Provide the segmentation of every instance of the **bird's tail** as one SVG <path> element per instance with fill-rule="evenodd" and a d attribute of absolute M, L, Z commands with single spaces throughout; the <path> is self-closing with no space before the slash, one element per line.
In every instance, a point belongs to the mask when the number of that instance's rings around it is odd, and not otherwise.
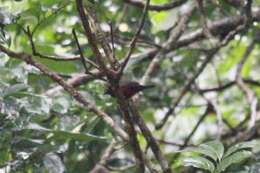
<path fill-rule="evenodd" d="M 146 89 L 155 87 L 155 85 L 142 85 L 142 89 Z"/>

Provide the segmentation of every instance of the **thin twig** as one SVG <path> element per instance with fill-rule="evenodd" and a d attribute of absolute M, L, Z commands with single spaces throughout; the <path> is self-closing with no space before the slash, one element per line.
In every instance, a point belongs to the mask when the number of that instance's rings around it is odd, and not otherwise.
<path fill-rule="evenodd" d="M 210 44 L 213 37 L 213 35 L 211 33 L 209 28 L 208 27 L 208 23 L 204 8 L 203 0 L 196 0 L 197 4 L 197 6 L 200 16 L 201 21 L 203 26 L 203 30 L 205 34 L 209 41 Z"/>
<path fill-rule="evenodd" d="M 33 40 L 33 34 L 30 30 L 30 28 L 28 25 L 26 29 L 25 29 L 21 26 L 19 25 L 20 29 L 21 28 L 28 38 L 32 49 L 32 53 L 34 56 L 38 56 L 38 57 L 51 60 L 56 61 L 71 61 L 80 60 L 80 57 L 74 56 L 76 57 L 62 57 L 59 55 L 52 56 L 50 55 L 45 55 L 37 51 L 35 44 Z"/>
<path fill-rule="evenodd" d="M 242 57 L 238 65 L 237 64 L 237 68 L 235 80 L 238 86 L 245 95 L 246 97 L 246 99 L 250 107 L 250 119 L 248 127 L 248 129 L 252 128 L 255 124 L 256 118 L 257 102 L 258 102 L 256 97 L 253 95 L 255 95 L 253 91 L 244 83 L 240 74 L 244 65 L 246 61 L 249 57 L 250 53 L 253 51 L 255 43 L 254 44 L 254 40 L 247 48 Z"/>
<path fill-rule="evenodd" d="M 32 33 L 33 36 L 34 34 L 40 26 L 44 24 L 46 21 L 47 23 L 47 20 L 51 17 L 56 15 L 70 3 L 72 2 L 69 1 L 67 2 L 65 2 L 67 3 L 57 9 L 54 10 L 49 16 L 45 17 L 39 21 L 38 21 L 37 25 L 33 28 Z M 62 4 L 62 1 L 61 2 Z"/>
<path fill-rule="evenodd" d="M 88 74 L 92 75 L 88 69 L 86 65 L 86 61 L 87 62 L 91 65 L 97 69 L 99 69 L 99 67 L 93 62 L 87 59 L 87 61 L 85 58 L 83 54 L 83 52 L 80 45 L 76 34 L 75 29 L 72 30 L 72 31 L 74 38 L 76 42 L 76 44 L 78 48 L 82 64 L 83 64 L 86 74 Z"/>
<path fill-rule="evenodd" d="M 106 148 L 99 161 L 95 166 L 90 172 L 91 173 L 96 173 L 104 171 L 105 172 L 107 171 L 107 173 L 109 172 L 106 170 L 105 166 L 106 168 L 106 163 L 109 158 L 112 154 L 113 153 L 116 142 L 114 139 L 113 139 L 109 146 Z"/>
<path fill-rule="evenodd" d="M 148 11 L 148 7 L 150 2 L 150 0 L 147 0 L 146 3 L 146 4 L 143 10 L 143 14 L 141 18 L 139 26 L 135 34 L 130 43 L 130 47 L 124 58 L 123 63 L 121 65 L 119 72 L 119 79 L 120 79 L 127 64 L 135 47 L 136 43 L 141 32 L 144 25 L 146 16 Z"/>
<path fill-rule="evenodd" d="M 209 99 L 202 93 L 198 92 L 206 101 L 208 104 L 207 109 L 208 107 L 208 112 L 214 112 L 216 115 L 217 119 L 218 131 L 218 136 L 217 134 L 218 139 L 221 137 L 223 124 L 222 116 L 220 110 L 218 109 L 216 101 L 214 101 L 210 99 Z M 196 91 L 199 91 L 200 90 L 198 85 L 195 82 L 195 86 L 194 84 Z"/>
<path fill-rule="evenodd" d="M 76 44 L 78 48 L 81 59 L 82 64 L 85 70 L 85 73 L 88 74 L 89 74 L 89 71 L 86 65 L 86 61 L 84 57 L 83 53 L 81 49 L 81 47 L 78 41 L 77 35 L 76 34 L 75 29 L 72 29 L 72 31 L 74 38 L 76 42 Z"/>
<path fill-rule="evenodd" d="M 114 34 L 113 25 L 114 24 L 110 23 L 110 30 L 111 40 L 112 50 L 112 54 L 114 60 L 115 58 L 115 53 L 114 40 Z"/>
<path fill-rule="evenodd" d="M 208 105 L 205 111 L 201 116 L 196 124 L 190 133 L 184 141 L 184 142 L 180 149 L 181 149 L 185 148 L 188 144 L 190 140 L 197 130 L 200 125 L 211 111 L 212 107 L 213 107 L 212 105 Z"/>
<path fill-rule="evenodd" d="M 171 2 L 161 5 L 150 5 L 148 6 L 149 10 L 156 11 L 161 11 L 170 10 L 174 8 L 178 7 L 187 2 L 187 0 L 176 0 L 172 2 Z M 135 6 L 139 8 L 144 8 L 145 4 L 142 2 L 138 0 L 124 0 L 124 2 L 128 3 Z"/>
<path fill-rule="evenodd" d="M 203 93 L 212 92 L 220 92 L 225 90 L 228 89 L 236 84 L 236 81 L 229 81 L 231 82 L 227 82 L 227 83 L 216 87 L 201 89 L 199 89 L 199 92 Z M 244 83 L 249 84 L 253 86 L 255 86 L 260 87 L 260 81 L 258 81 L 250 79 L 242 79 Z"/>

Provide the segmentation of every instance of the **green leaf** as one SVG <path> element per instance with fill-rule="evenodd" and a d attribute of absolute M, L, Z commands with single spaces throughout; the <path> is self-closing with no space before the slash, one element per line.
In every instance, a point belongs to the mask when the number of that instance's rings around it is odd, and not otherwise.
<path fill-rule="evenodd" d="M 27 92 L 22 92 L 18 93 L 22 98 L 16 101 L 19 101 L 20 107 L 25 109 L 28 113 L 36 114 L 40 115 L 41 114 L 45 114 L 49 113 L 51 104 L 51 99 L 45 96 L 39 95 L 32 93 L 34 94 Z"/>
<path fill-rule="evenodd" d="M 88 133 L 73 132 L 69 131 L 57 130 L 48 129 L 39 125 L 40 124 L 30 123 L 25 130 L 32 130 L 44 132 L 51 133 L 53 134 L 52 138 L 55 139 L 65 139 L 63 140 L 71 139 L 78 140 L 82 141 L 89 142 L 93 140 L 99 140 L 103 141 L 109 139 L 106 137 L 93 135 Z"/>
<path fill-rule="evenodd" d="M 57 96 L 59 97 L 55 97 L 53 100 L 52 107 L 51 107 L 53 111 L 61 113 L 66 113 L 71 105 L 71 103 L 70 98 L 67 98 L 63 96 Z"/>
<path fill-rule="evenodd" d="M 254 56 L 252 56 L 253 54 L 252 52 L 249 56 L 249 57 L 243 66 L 241 73 L 241 76 L 245 78 L 248 78 L 251 70 L 252 69 L 251 65 L 252 67 L 252 61 L 254 60 Z"/>
<path fill-rule="evenodd" d="M 155 33 L 160 31 L 164 31 L 170 28 L 174 25 L 175 25 L 178 19 L 178 16 L 176 11 L 174 8 L 174 10 L 158 12 L 149 12 L 149 16 L 153 25 L 152 30 Z"/>
<path fill-rule="evenodd" d="M 77 66 L 74 62 L 70 61 L 57 61 L 48 59 L 44 59 L 39 57 L 35 57 L 36 61 L 41 63 L 45 65 L 51 70 L 57 72 L 68 74 L 75 72 L 77 72 Z M 49 55 L 53 55 L 51 54 L 46 54 Z"/>
<path fill-rule="evenodd" d="M 91 118 L 87 118 L 85 122 L 87 124 L 86 127 L 87 125 L 86 130 L 87 131 L 89 132 L 93 130 L 95 126 L 99 123 L 101 119 L 98 117 L 89 117 Z"/>
<path fill-rule="evenodd" d="M 224 153 L 224 148 L 223 144 L 219 141 L 210 141 L 212 142 L 208 142 L 200 145 L 199 146 L 198 148 L 194 150 L 195 152 L 203 154 L 210 157 L 211 158 L 215 161 L 220 160 L 221 160 L 222 157 Z"/>
<path fill-rule="evenodd" d="M 217 67 L 217 72 L 220 74 L 218 75 L 223 75 L 233 68 L 239 61 L 241 56 L 243 55 L 245 48 L 246 45 L 242 44 L 239 44 L 235 41 L 234 41 L 231 43 L 234 48 L 230 50 L 228 54 L 226 54 L 226 57 L 219 63 Z"/>
<path fill-rule="evenodd" d="M 29 87 L 27 85 L 23 84 L 15 84 L 8 87 L 9 88 L 4 89 L 3 93 L 3 97 L 7 97 L 13 95 L 18 92 L 23 91 L 21 90 L 25 90 Z"/>
<path fill-rule="evenodd" d="M 234 153 L 235 152 L 239 151 L 237 150 L 247 149 L 251 149 L 257 144 L 253 141 L 248 141 L 250 142 L 242 142 L 235 145 L 234 145 L 228 149 L 224 156 L 224 158 Z"/>
<path fill-rule="evenodd" d="M 214 172 L 215 168 L 214 164 L 209 160 L 203 157 L 197 156 L 199 157 L 194 157 L 185 159 L 184 162 L 184 166 L 191 166 L 202 169 L 210 171 L 212 173 Z"/>
<path fill-rule="evenodd" d="M 231 166 L 231 164 L 238 163 L 252 156 L 252 152 L 248 151 L 239 151 L 223 159 L 217 167 L 217 172 L 221 172 L 225 171 L 227 167 Z"/>

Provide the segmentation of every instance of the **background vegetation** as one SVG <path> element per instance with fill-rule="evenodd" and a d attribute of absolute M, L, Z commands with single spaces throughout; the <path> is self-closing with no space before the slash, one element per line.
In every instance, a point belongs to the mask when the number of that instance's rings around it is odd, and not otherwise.
<path fill-rule="evenodd" d="M 259 28 L 260 14 L 259 0 L 142 0 L 50 0 L 0 0 L 0 155 L 0 172 L 16 172 L 87 173 L 106 173 L 161 172 L 166 173 L 225 172 L 258 173 L 260 168 L 259 151 L 260 83 L 260 49 L 258 44 L 260 40 L 260 32 Z M 152 89 L 146 90 L 133 99 L 126 99 L 118 89 L 119 81 L 126 80 L 155 85 Z M 109 85 L 116 90 L 116 98 L 104 94 L 105 88 Z"/>

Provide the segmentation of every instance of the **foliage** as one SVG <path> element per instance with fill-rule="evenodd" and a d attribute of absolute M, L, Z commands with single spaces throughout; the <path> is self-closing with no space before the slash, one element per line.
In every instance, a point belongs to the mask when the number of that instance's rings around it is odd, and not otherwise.
<path fill-rule="evenodd" d="M 191 152 L 199 153 L 200 155 L 188 158 L 184 160 L 185 165 L 187 166 L 191 166 L 202 169 L 206 170 L 212 173 L 216 173 L 227 172 L 227 168 L 234 164 L 238 164 L 243 161 L 251 157 L 253 152 L 249 151 L 254 147 L 255 147 L 255 142 L 244 142 L 236 144 L 232 146 L 225 151 L 224 152 L 224 147 L 222 143 L 219 141 L 211 141 L 213 142 L 208 142 L 200 145 L 196 148 L 188 149 L 187 150 Z"/>
<path fill-rule="evenodd" d="M 102 61 L 109 70 L 121 65 L 130 49 L 133 48 L 129 61 L 123 71 L 122 80 L 132 80 L 154 85 L 152 89 L 144 90 L 134 102 L 127 103 L 126 111 L 130 112 L 129 122 L 124 117 L 121 105 L 124 101 L 104 94 L 107 84 L 114 84 L 107 76 L 101 73 L 104 69 L 93 66 L 90 61 L 99 66 L 98 55 L 93 51 L 91 41 L 87 35 L 77 7 L 76 0 L 0 0 L 0 172 L 15 172 L 85 173 L 95 169 L 96 165 L 103 165 L 107 171 L 114 173 L 131 173 L 138 172 L 136 149 L 131 141 L 123 140 L 114 128 L 97 113 L 105 113 L 117 125 L 131 137 L 135 136 L 129 132 L 129 124 L 133 123 L 133 128 L 136 133 L 137 143 L 146 159 L 144 163 L 146 167 L 145 173 L 153 169 L 164 173 L 162 163 L 168 162 L 172 172 L 188 173 L 203 170 L 216 173 L 224 172 L 255 173 L 260 169 L 259 152 L 253 143 L 259 141 L 259 102 L 260 94 L 259 27 L 260 1 L 240 0 L 189 1 L 183 0 L 151 0 L 142 28 L 140 26 L 145 1 L 125 0 L 83 0 L 88 23 L 92 17 L 96 20 L 90 24 L 92 34 L 96 36 L 97 48 L 103 57 Z M 85 105 L 78 101 L 75 92 L 68 92 L 60 80 L 64 80 L 90 104 Z M 45 67 L 49 74 L 21 58 L 24 54 L 32 57 L 32 61 Z M 104 51 L 106 41 L 118 64 L 111 63 Z M 144 125 L 137 124 L 130 105 L 136 105 L 137 112 L 141 115 Z M 146 127 L 150 130 L 152 136 L 146 136 L 142 130 Z M 129 43 L 136 35 L 137 41 L 134 47 Z M 205 142 L 220 136 L 221 141 Z M 163 157 L 159 157 L 153 148 L 159 149 Z M 60 81 L 50 78 L 53 74 L 59 76 Z M 112 143 L 113 147 L 106 159 L 106 153 Z M 193 167 L 185 167 L 181 161 L 186 157 L 186 165 Z M 76 32 L 79 48 L 72 31 Z M 187 146 L 192 155 L 186 156 Z M 79 57 L 83 53 L 86 63 Z M 153 137 L 157 145 L 153 145 L 151 137 Z M 1 47 L 12 52 L 12 56 Z M 140 28 L 140 35 L 134 34 Z M 191 145 L 198 146 L 190 150 Z M 196 4 L 202 1 L 202 6 Z"/>

